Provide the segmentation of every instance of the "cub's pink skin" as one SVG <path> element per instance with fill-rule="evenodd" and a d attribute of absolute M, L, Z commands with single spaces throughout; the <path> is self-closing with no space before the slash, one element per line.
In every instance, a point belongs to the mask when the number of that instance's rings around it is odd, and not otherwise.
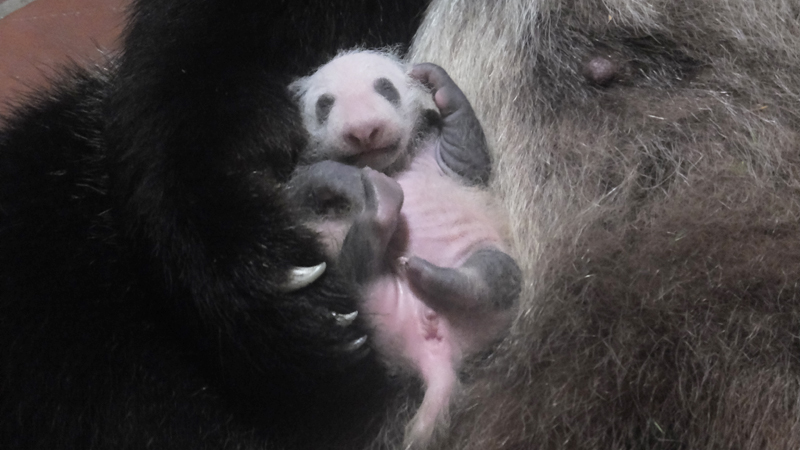
<path fill-rule="evenodd" d="M 427 442 L 438 420 L 445 419 L 450 398 L 458 383 L 457 371 L 465 357 L 487 349 L 508 330 L 520 290 L 521 274 L 515 262 L 505 252 L 503 215 L 494 209 L 486 191 L 491 165 L 483 131 L 466 97 L 443 69 L 432 64 L 419 64 L 408 71 L 396 57 L 378 52 L 359 51 L 342 54 L 310 76 L 297 81 L 289 87 L 298 95 L 311 144 L 287 191 L 308 224 L 319 232 L 333 264 L 363 286 L 364 298 L 361 310 L 374 330 L 372 345 L 392 367 L 419 376 L 425 384 L 424 398 L 406 433 L 409 444 Z"/>

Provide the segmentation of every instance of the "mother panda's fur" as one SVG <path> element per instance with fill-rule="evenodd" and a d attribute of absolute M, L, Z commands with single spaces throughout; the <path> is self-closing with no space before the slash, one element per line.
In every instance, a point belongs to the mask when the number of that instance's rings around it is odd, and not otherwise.
<path fill-rule="evenodd" d="M 800 42 L 800 2 L 592 0 L 434 1 L 415 42 L 411 59 L 443 65 L 472 101 L 494 150 L 497 170 L 493 186 L 511 213 L 515 250 L 528 281 L 513 335 L 501 352 L 478 370 L 477 380 L 463 398 L 441 447 L 454 449 L 579 448 L 794 449 L 800 446 Z"/>

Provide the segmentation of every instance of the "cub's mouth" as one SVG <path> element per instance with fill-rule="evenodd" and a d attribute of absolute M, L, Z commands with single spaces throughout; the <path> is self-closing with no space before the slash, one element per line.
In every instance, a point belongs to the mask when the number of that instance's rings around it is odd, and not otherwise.
<path fill-rule="evenodd" d="M 401 141 L 399 139 L 389 145 L 375 149 L 369 149 L 357 154 L 346 156 L 340 159 L 340 162 L 362 168 L 369 167 L 375 170 L 382 172 L 398 159 L 400 155 Z"/>

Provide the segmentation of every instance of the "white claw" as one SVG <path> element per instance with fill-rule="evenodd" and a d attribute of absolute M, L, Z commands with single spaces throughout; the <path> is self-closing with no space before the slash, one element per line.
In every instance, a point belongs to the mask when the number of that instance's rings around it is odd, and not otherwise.
<path fill-rule="evenodd" d="M 350 352 L 356 351 L 360 348 L 365 344 L 367 340 L 367 336 L 363 336 L 351 342 L 345 346 L 345 351 Z"/>
<path fill-rule="evenodd" d="M 326 263 L 323 262 L 318 265 L 310 267 L 296 267 L 290 272 L 288 281 L 283 285 L 279 287 L 282 292 L 293 292 L 309 285 L 318 279 L 323 274 L 326 269 Z"/>
<path fill-rule="evenodd" d="M 346 314 L 341 314 L 333 312 L 331 313 L 337 324 L 342 327 L 346 327 L 353 323 L 353 321 L 358 317 L 358 311 L 356 311 Z"/>

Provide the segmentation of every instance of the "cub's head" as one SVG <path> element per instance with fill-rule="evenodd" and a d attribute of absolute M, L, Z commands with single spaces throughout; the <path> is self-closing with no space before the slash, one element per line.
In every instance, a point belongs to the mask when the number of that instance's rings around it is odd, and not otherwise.
<path fill-rule="evenodd" d="M 373 51 L 351 51 L 340 55 L 321 67 L 311 75 L 297 80 L 288 87 L 299 98 L 304 124 L 311 138 L 310 148 L 303 158 L 305 163 L 329 159 L 361 167 L 367 166 L 383 172 L 393 172 L 403 167 L 412 152 L 418 134 L 436 110 L 430 95 L 420 83 L 408 76 L 406 66 L 394 55 Z"/>

